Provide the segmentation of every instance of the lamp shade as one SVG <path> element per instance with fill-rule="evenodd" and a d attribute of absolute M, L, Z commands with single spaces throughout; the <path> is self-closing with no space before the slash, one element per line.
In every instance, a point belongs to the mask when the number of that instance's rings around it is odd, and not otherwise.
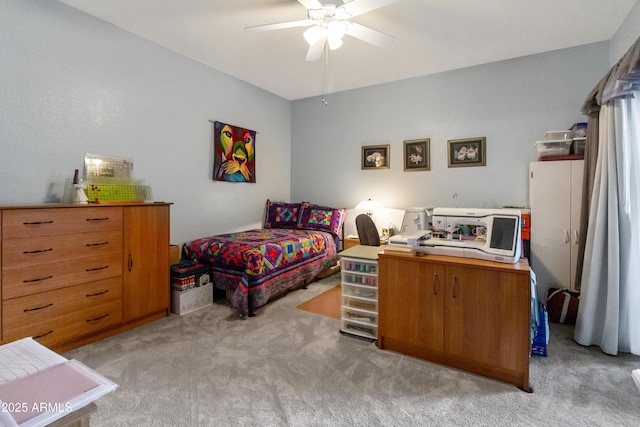
<path fill-rule="evenodd" d="M 367 214 L 367 215 L 371 216 L 373 212 L 374 211 L 380 209 L 384 207 L 381 203 L 376 201 L 370 198 L 366 200 L 361 202 L 356 205 L 356 209 L 361 210 L 365 210 Z"/>

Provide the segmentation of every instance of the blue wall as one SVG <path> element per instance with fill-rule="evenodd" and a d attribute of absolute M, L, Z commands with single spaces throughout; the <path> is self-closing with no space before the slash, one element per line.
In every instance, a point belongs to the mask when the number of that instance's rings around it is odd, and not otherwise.
<path fill-rule="evenodd" d="M 586 120 L 580 113 L 581 106 L 592 88 L 609 68 L 608 42 L 602 42 L 365 88 L 328 95 L 326 107 L 318 97 L 294 101 L 292 109 L 292 200 L 315 200 L 332 205 L 353 207 L 360 201 L 371 197 L 392 208 L 419 206 L 456 206 L 455 193 L 460 207 L 528 206 L 528 163 L 537 159 L 534 143 L 550 130 L 569 129 L 575 122 Z M 486 136 L 486 167 L 449 168 L 447 158 L 448 140 Z M 431 148 L 431 171 L 404 173 L 403 140 L 429 137 Z M 390 168 L 386 170 L 361 170 L 361 146 L 390 144 Z"/>
<path fill-rule="evenodd" d="M 229 231 L 261 226 L 261 217 L 266 199 L 288 200 L 290 188 L 290 102 L 133 35 L 114 26 L 56 1 L 42 0 L 2 0 L 0 4 L 0 153 L 0 204 L 35 204 L 60 200 L 65 179 L 73 177 L 74 169 L 82 169 L 86 153 L 132 158 L 134 162 L 134 175 L 152 186 L 154 200 L 172 201 L 172 242 L 179 243 L 198 237 Z M 208 120 L 216 120 L 256 130 L 257 184 L 236 184 L 212 181 L 213 126 Z"/>

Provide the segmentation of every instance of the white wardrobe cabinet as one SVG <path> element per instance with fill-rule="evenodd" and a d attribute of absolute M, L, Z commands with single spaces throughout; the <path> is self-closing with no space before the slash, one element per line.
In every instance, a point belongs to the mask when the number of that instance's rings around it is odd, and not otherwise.
<path fill-rule="evenodd" d="M 539 297 L 544 301 L 548 288 L 567 288 L 575 291 L 575 280 L 579 239 L 583 172 L 584 160 L 566 160 L 564 161 L 543 161 L 530 163 L 529 172 L 529 192 L 531 212 L 531 267 L 537 276 Z"/>

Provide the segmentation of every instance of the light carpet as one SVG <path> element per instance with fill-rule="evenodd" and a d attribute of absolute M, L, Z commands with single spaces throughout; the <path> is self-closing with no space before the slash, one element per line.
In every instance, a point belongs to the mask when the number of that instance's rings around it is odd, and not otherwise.
<path fill-rule="evenodd" d="M 65 357 L 78 359 L 119 384 L 117 391 L 98 400 L 98 412 L 91 417 L 92 426 L 436 426 L 461 425 L 504 426 L 640 426 L 640 394 L 633 381 L 631 371 L 640 367 L 640 357 L 630 355 L 608 356 L 595 347 L 582 347 L 572 340 L 573 327 L 552 324 L 548 358 L 532 357 L 530 379 L 534 392 L 526 393 L 511 385 L 393 352 L 377 349 L 371 342 L 339 333 L 339 320 L 297 309 L 297 305 L 337 285 L 340 275 L 333 275 L 287 295 L 257 310 L 257 317 L 240 320 L 227 305 L 219 304 L 182 316 L 173 315 L 136 329 L 66 353 Z"/>

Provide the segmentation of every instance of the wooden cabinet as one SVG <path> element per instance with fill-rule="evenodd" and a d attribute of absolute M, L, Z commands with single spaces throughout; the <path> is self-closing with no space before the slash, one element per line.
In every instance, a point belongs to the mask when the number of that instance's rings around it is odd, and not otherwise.
<path fill-rule="evenodd" d="M 529 391 L 530 317 L 531 298 L 528 263 L 522 259 L 516 265 L 453 257 L 433 256 L 409 257 L 381 253 L 379 260 L 379 347 L 397 351 L 490 377 L 513 384 L 524 390 Z"/>
<path fill-rule="evenodd" d="M 346 250 L 355 246 L 361 245 L 360 244 L 360 242 L 358 238 L 344 238 L 343 241 L 343 250 Z"/>
<path fill-rule="evenodd" d="M 579 242 L 580 217 L 584 160 L 572 160 L 570 161 L 547 161 L 530 163 L 529 173 L 529 192 L 531 212 L 531 267 L 536 273 L 539 292 L 543 300 L 549 287 L 566 288 L 575 291 L 577 257 Z"/>
<path fill-rule="evenodd" d="M 169 206 L 142 206 L 126 208 L 124 212 L 125 247 L 124 296 L 125 305 L 124 320 L 130 320 L 156 313 L 162 313 L 169 307 L 170 301 L 168 268 L 169 264 Z"/>
<path fill-rule="evenodd" d="M 9 342 L 31 335 L 42 344 L 58 351 L 65 351 L 168 314 L 169 300 L 168 250 L 169 246 L 169 204 L 154 204 L 150 205 L 89 206 L 83 205 L 56 205 L 17 207 L 0 207 L 0 247 L 1 321 L 2 342 Z M 136 267 L 129 269 L 129 259 Z"/>
<path fill-rule="evenodd" d="M 379 263 L 379 280 L 382 285 L 379 290 L 380 298 L 380 314 L 383 318 L 379 319 L 380 327 L 379 341 L 402 343 L 407 346 L 441 351 L 444 344 L 444 267 L 441 265 L 416 262 L 411 258 L 404 262 L 391 261 L 386 255 Z"/>

